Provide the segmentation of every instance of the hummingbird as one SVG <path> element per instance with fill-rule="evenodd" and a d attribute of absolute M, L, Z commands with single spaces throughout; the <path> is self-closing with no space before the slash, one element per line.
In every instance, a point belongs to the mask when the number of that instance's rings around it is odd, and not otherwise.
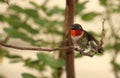
<path fill-rule="evenodd" d="M 90 51 L 94 52 L 95 53 L 102 53 L 103 52 L 103 48 L 102 47 L 98 47 L 99 45 L 99 41 L 92 36 L 91 34 L 84 30 L 80 24 L 76 24 L 72 25 L 72 26 L 70 30 L 70 33 L 74 47 L 74 49 L 80 52 L 80 54 L 89 52 Z"/>

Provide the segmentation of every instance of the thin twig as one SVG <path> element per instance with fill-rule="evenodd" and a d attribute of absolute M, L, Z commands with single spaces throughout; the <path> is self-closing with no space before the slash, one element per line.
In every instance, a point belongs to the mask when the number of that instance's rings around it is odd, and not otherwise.
<path fill-rule="evenodd" d="M 105 32 L 104 27 L 105 19 L 103 19 L 102 26 L 102 36 L 100 42 L 100 46 L 101 48 L 104 43 L 103 40 L 105 36 Z"/>
<path fill-rule="evenodd" d="M 10 45 L 0 42 L 0 45 L 6 47 L 15 49 L 24 50 L 28 50 L 41 51 L 48 51 L 49 52 L 59 50 L 72 49 L 73 49 L 73 46 L 70 46 L 58 48 L 51 49 L 39 48 L 34 48 L 26 47 L 22 47 L 18 46 Z"/>
<path fill-rule="evenodd" d="M 6 43 L 7 43 L 9 39 L 9 36 L 6 36 L 4 40 L 1 42 Z"/>
<path fill-rule="evenodd" d="M 0 45 L 4 47 L 16 49 L 21 50 L 26 50 L 39 51 L 45 51 L 50 52 L 54 51 L 61 50 L 74 49 L 74 46 L 69 46 L 58 48 L 49 49 L 43 48 L 39 48 L 27 47 L 23 47 L 11 45 L 6 44 L 2 42 L 0 42 Z M 82 55 L 91 57 L 94 56 L 87 53 L 84 53 Z"/>
<path fill-rule="evenodd" d="M 9 4 L 9 0 L 4 0 L 4 1 L 8 6 Z"/>

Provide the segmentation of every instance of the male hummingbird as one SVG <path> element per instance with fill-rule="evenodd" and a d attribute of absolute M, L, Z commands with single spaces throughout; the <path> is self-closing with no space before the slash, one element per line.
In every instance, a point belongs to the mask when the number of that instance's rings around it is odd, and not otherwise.
<path fill-rule="evenodd" d="M 80 53 L 88 52 L 91 51 L 95 53 L 102 53 L 103 50 L 102 47 L 98 47 L 99 45 L 99 43 L 91 34 L 84 30 L 80 24 L 75 24 L 73 25 L 72 26 L 72 27 L 70 31 L 71 39 L 72 37 L 73 44 L 75 48 L 75 50 L 80 51 Z"/>

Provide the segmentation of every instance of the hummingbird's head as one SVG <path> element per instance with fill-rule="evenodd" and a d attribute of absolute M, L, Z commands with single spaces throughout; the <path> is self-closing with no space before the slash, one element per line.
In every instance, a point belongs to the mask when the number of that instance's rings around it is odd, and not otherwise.
<path fill-rule="evenodd" d="M 84 31 L 81 25 L 79 24 L 76 24 L 72 25 L 70 33 L 72 37 L 76 37 L 81 36 L 83 35 Z"/>

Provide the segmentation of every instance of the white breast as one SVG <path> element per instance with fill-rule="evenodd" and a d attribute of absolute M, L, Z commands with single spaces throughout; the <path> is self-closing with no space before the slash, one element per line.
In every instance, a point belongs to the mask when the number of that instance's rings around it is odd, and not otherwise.
<path fill-rule="evenodd" d="M 81 36 L 77 36 L 75 37 L 71 36 L 71 37 L 73 41 L 77 41 Z"/>

